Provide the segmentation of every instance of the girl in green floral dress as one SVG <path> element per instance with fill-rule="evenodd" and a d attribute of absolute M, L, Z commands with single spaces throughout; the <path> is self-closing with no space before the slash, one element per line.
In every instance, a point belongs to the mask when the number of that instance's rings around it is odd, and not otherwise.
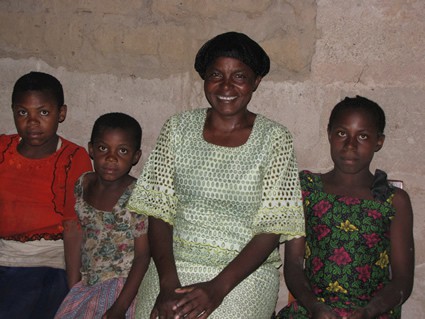
<path fill-rule="evenodd" d="M 365 98 L 358 96 L 354 98 L 348 98 L 337 104 L 331 114 L 328 126 L 328 135 L 334 168 L 326 174 L 315 174 L 304 170 L 300 175 L 306 218 L 306 237 L 293 240 L 285 245 L 285 277 L 288 288 L 296 299 L 278 313 L 278 318 L 345 318 L 349 319 L 370 318 L 400 318 L 401 305 L 410 295 L 413 283 L 414 257 L 414 248 L 412 230 L 413 219 L 410 199 L 406 192 L 389 184 L 385 173 L 377 169 L 374 176 L 369 169 L 374 153 L 380 150 L 384 142 L 385 115 L 382 109 L 375 103 Z"/>

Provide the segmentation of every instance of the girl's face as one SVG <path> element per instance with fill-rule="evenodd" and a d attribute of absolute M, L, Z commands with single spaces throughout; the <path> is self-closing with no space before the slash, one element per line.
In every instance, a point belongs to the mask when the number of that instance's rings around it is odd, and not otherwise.
<path fill-rule="evenodd" d="M 12 108 L 16 128 L 18 133 L 22 139 L 21 145 L 24 152 L 28 151 L 32 154 L 37 154 L 37 157 L 41 157 L 44 155 L 50 155 L 52 150 L 56 150 L 57 140 L 57 131 L 59 123 L 63 122 L 66 116 L 66 105 L 58 107 L 55 99 L 48 93 L 41 91 L 27 91 L 18 96 Z"/>
<path fill-rule="evenodd" d="M 206 70 L 204 85 L 204 91 L 207 99 L 213 110 L 224 116 L 229 116 L 238 114 L 247 110 L 247 106 L 251 98 L 253 93 L 257 88 L 261 80 L 261 76 L 256 76 L 252 69 L 238 59 L 226 57 L 218 57 Z"/>
<path fill-rule="evenodd" d="M 102 130 L 100 134 L 94 139 L 93 143 L 88 144 L 89 153 L 94 162 L 94 169 L 100 178 L 105 181 L 112 182 L 120 180 L 122 178 L 126 178 L 129 171 L 138 161 L 141 155 L 141 150 L 135 148 L 134 136 L 128 131 L 117 128 L 108 128 Z"/>
<path fill-rule="evenodd" d="M 334 122 L 331 128 L 328 132 L 328 138 L 330 143 L 331 155 L 335 168 L 347 173 L 355 174 L 364 170 L 368 170 L 375 152 L 379 151 L 383 145 L 385 137 L 384 135 L 378 135 L 378 130 L 372 117 L 366 110 L 360 109 L 352 109 L 348 108 L 340 113 Z"/>

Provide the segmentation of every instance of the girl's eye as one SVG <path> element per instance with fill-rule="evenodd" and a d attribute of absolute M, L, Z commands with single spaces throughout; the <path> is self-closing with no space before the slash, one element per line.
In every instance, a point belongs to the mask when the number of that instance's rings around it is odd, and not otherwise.
<path fill-rule="evenodd" d="M 338 131 L 337 134 L 337 136 L 341 137 L 345 137 L 346 135 L 346 133 L 342 131 Z"/>
<path fill-rule="evenodd" d="M 119 150 L 121 154 L 126 155 L 124 154 L 128 154 L 128 150 L 124 148 L 123 148 Z"/>
<path fill-rule="evenodd" d="M 45 110 L 41 110 L 40 113 L 42 116 L 47 116 L 49 113 L 49 111 Z"/>
<path fill-rule="evenodd" d="M 27 114 L 27 112 L 23 110 L 18 110 L 17 113 L 19 116 L 26 116 Z"/>
<path fill-rule="evenodd" d="M 99 145 L 98 148 L 99 151 L 103 152 L 107 150 L 107 148 L 105 146 L 101 145 Z"/>
<path fill-rule="evenodd" d="M 365 134 L 360 134 L 359 137 L 360 140 L 365 140 L 369 137 Z"/>

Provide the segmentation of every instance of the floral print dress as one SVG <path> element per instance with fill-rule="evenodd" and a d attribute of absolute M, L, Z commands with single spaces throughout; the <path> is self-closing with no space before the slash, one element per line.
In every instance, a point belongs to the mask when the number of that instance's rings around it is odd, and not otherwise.
<path fill-rule="evenodd" d="M 77 182 L 75 186 L 76 203 L 75 208 L 80 221 L 83 233 L 83 243 L 81 249 L 82 264 L 81 268 L 82 280 L 72 287 L 56 314 L 55 319 L 80 319 L 85 318 L 100 319 L 104 314 L 115 302 L 122 290 L 133 262 L 134 256 L 134 239 L 148 233 L 148 221 L 147 216 L 134 213 L 125 207 L 136 182 L 129 185 L 111 211 L 104 211 L 94 208 L 84 200 L 83 187 L 84 178 L 89 174 L 95 174 L 90 172 L 82 175 Z M 126 319 L 135 319 L 135 299 L 126 312 Z"/>
<path fill-rule="evenodd" d="M 306 217 L 306 233 L 305 272 L 314 292 L 319 300 L 329 305 L 341 316 L 349 315 L 353 309 L 365 306 L 369 301 L 390 279 L 390 231 L 391 221 L 395 214 L 395 209 L 392 204 L 392 200 L 395 190 L 388 183 L 384 172 L 377 170 L 372 190 L 375 200 L 367 200 L 325 193 L 323 187 L 320 174 L 314 174 L 308 171 L 304 171 L 300 173 L 301 184 Z M 294 301 L 279 312 L 278 318 L 308 318 L 308 312 L 303 306 Z M 401 307 L 399 307 L 378 318 L 400 318 Z"/>

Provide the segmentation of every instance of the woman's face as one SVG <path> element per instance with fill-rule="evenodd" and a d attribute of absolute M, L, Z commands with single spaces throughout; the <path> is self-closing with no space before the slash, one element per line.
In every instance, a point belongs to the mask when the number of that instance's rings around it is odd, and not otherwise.
<path fill-rule="evenodd" d="M 207 69 L 205 74 L 204 87 L 205 96 L 214 111 L 222 115 L 227 116 L 237 115 L 246 111 L 248 103 L 251 99 L 253 93 L 257 88 L 262 78 L 254 73 L 251 68 L 238 59 L 226 57 L 218 57 Z"/>

